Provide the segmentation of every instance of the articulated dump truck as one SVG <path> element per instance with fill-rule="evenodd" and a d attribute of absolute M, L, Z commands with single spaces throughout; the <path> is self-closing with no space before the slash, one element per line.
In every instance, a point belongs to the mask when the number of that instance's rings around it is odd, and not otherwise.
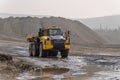
<path fill-rule="evenodd" d="M 29 43 L 29 55 L 32 56 L 36 57 L 40 56 L 42 57 L 57 56 L 59 51 L 61 54 L 62 59 L 63 58 L 67 58 L 69 53 L 70 45 L 70 35 L 69 37 L 70 31 L 67 31 L 63 33 L 61 29 L 62 28 L 60 28 L 56 26 L 51 26 L 53 27 L 44 28 L 40 28 L 38 34 L 33 36 L 34 35 L 28 35 L 27 40 Z"/>

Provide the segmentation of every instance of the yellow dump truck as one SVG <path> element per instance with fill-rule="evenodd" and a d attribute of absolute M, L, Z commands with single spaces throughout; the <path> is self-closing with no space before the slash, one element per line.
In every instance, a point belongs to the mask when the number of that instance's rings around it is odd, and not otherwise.
<path fill-rule="evenodd" d="M 44 28 L 40 28 L 38 34 L 33 36 L 34 35 L 28 35 L 27 40 L 29 43 L 29 55 L 32 56 L 37 57 L 39 56 L 44 57 L 53 56 L 57 56 L 58 52 L 62 53 L 61 54 L 62 59 L 63 58 L 67 58 L 69 53 L 70 45 L 70 35 L 69 37 L 70 31 L 67 31 L 63 33 L 61 29 L 62 28 L 60 28 L 56 26 L 51 26 L 53 27 Z"/>

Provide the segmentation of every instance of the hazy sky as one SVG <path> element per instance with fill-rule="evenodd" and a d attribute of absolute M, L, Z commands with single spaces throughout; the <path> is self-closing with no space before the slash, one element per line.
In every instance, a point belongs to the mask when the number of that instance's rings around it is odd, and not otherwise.
<path fill-rule="evenodd" d="M 8 13 L 21 14 L 25 14 L 42 15 L 47 15 L 58 16 L 70 18 L 83 18 L 94 17 L 110 15 L 119 15 L 120 13 L 120 0 L 0 0 L 0 13 Z"/>

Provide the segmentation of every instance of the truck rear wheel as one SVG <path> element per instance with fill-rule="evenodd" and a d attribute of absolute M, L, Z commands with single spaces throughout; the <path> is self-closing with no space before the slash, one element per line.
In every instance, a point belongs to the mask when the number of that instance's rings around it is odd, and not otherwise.
<path fill-rule="evenodd" d="M 31 56 L 38 57 L 39 55 L 39 47 L 36 47 L 37 44 L 31 43 L 30 42 L 29 49 L 29 56 Z"/>
<path fill-rule="evenodd" d="M 39 57 L 39 48 L 35 48 L 35 55 L 33 56 L 38 57 Z"/>
<path fill-rule="evenodd" d="M 32 43 L 29 43 L 29 56 L 33 56 L 32 51 Z"/>
<path fill-rule="evenodd" d="M 47 56 L 47 51 L 43 50 L 43 46 L 44 45 L 40 44 L 40 53 L 41 57 L 46 58 Z"/>
<path fill-rule="evenodd" d="M 63 58 L 67 58 L 68 56 L 69 50 L 64 50 L 62 51 L 61 52 L 61 57 Z"/>
<path fill-rule="evenodd" d="M 34 56 L 37 57 L 39 57 L 40 51 L 39 47 L 40 49 L 40 43 L 38 42 L 36 42 L 35 47 L 35 52 Z"/>
<path fill-rule="evenodd" d="M 30 55 L 35 56 L 36 51 L 35 44 L 32 44 L 31 47 L 31 51 Z"/>

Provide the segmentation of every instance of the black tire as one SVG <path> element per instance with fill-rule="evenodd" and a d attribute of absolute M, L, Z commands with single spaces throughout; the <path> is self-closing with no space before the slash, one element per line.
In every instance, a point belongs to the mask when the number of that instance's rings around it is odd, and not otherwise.
<path fill-rule="evenodd" d="M 40 51 L 39 47 L 40 49 L 40 44 L 41 43 L 37 42 L 35 44 L 35 55 L 33 56 L 38 57 L 39 57 Z"/>
<path fill-rule="evenodd" d="M 48 56 L 47 51 L 43 50 L 43 46 L 44 45 L 40 44 L 40 53 L 41 57 L 46 58 Z"/>
<path fill-rule="evenodd" d="M 36 51 L 35 44 L 33 42 L 31 50 L 31 55 L 35 57 Z"/>
<path fill-rule="evenodd" d="M 44 58 L 48 57 L 48 52 L 44 50 L 43 51 L 42 56 L 40 56 Z"/>
<path fill-rule="evenodd" d="M 29 56 L 38 57 L 39 57 L 39 48 L 37 43 L 30 43 L 29 48 Z"/>
<path fill-rule="evenodd" d="M 33 56 L 32 51 L 32 43 L 29 43 L 29 56 L 32 57 Z"/>
<path fill-rule="evenodd" d="M 35 53 L 34 57 L 35 55 L 35 57 L 39 57 L 39 48 L 36 48 Z"/>
<path fill-rule="evenodd" d="M 62 51 L 61 52 L 61 57 L 63 58 L 67 58 L 68 56 L 69 50 L 64 50 Z"/>

